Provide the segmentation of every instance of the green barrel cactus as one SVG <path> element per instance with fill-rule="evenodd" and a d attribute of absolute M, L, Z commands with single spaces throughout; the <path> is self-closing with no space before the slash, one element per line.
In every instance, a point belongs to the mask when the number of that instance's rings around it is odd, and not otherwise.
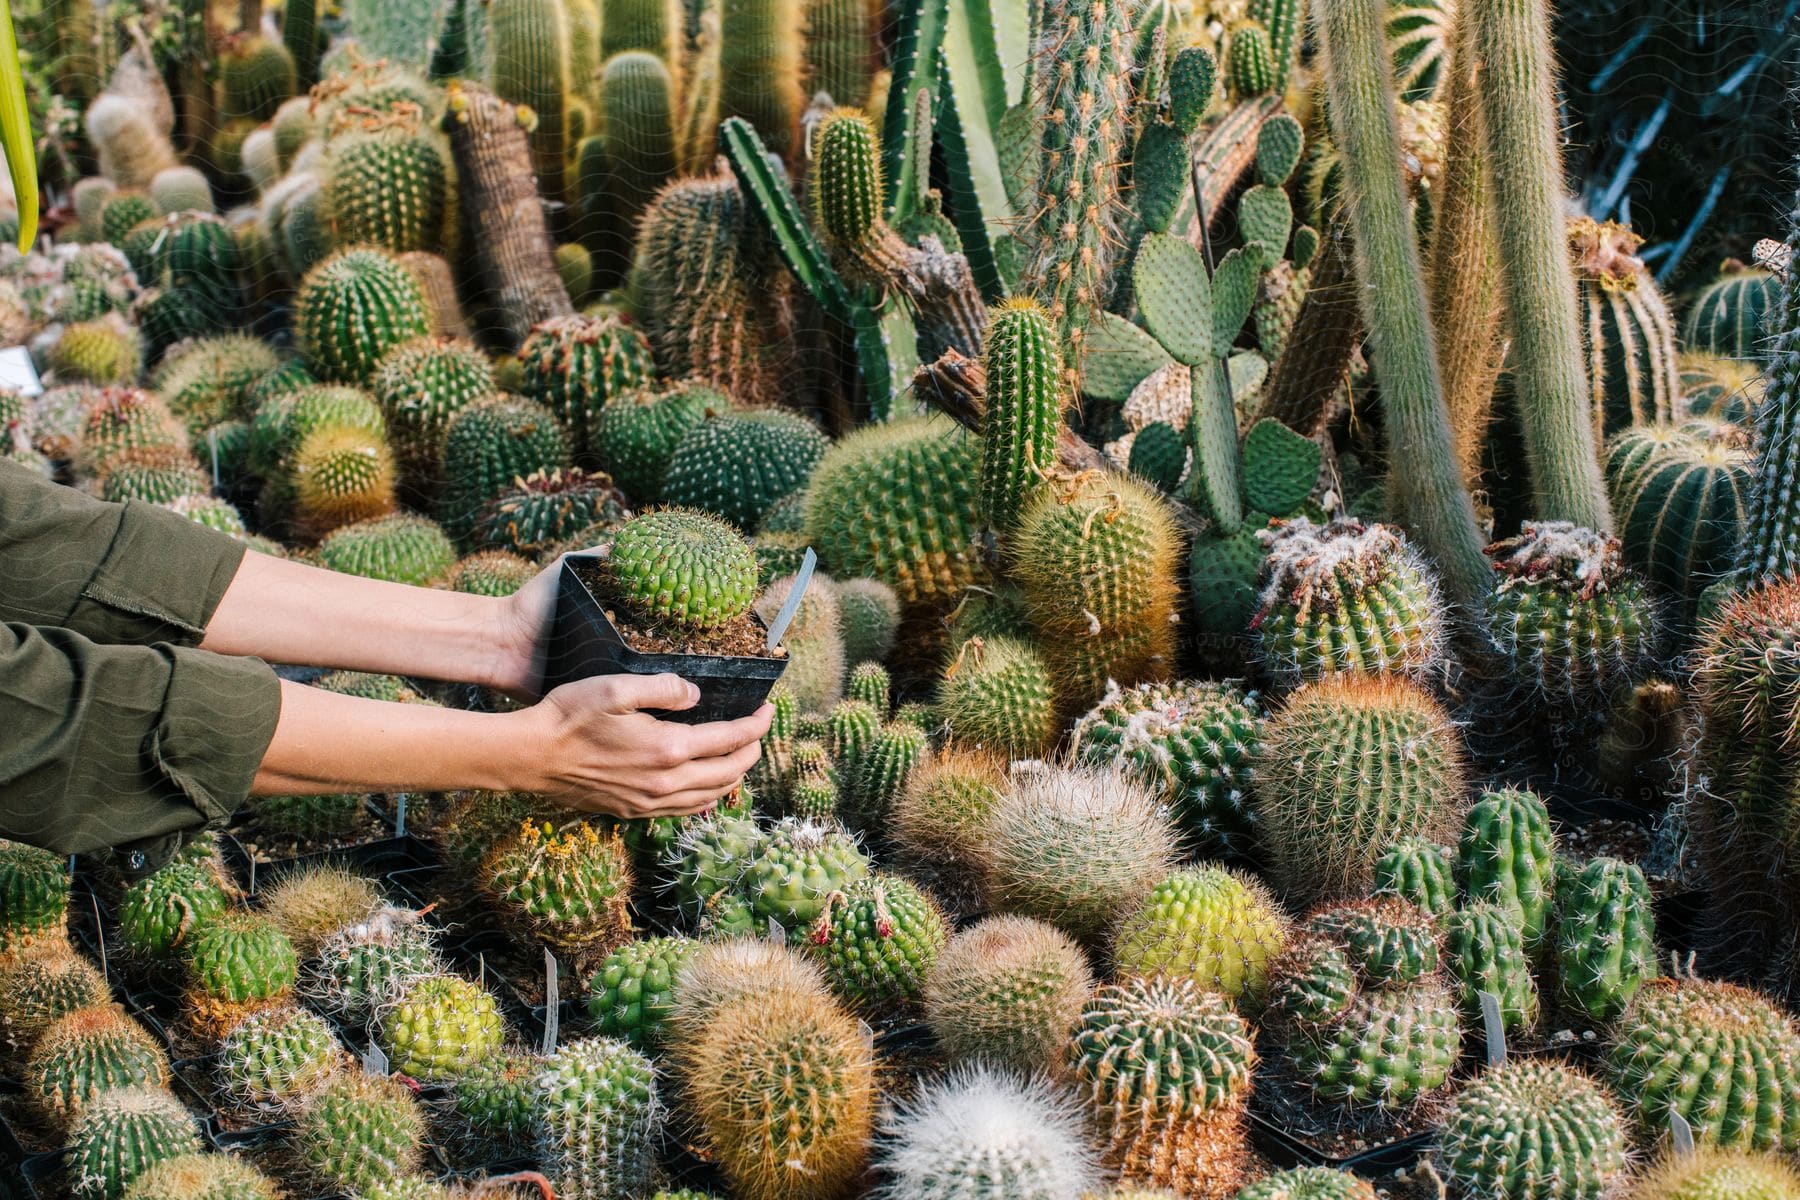
<path fill-rule="evenodd" d="M 220 1046 L 216 1068 L 221 1091 L 230 1102 L 246 1110 L 281 1112 L 299 1104 L 340 1069 L 346 1056 L 330 1026 L 313 1011 L 294 1005 L 280 1005 L 251 1013 L 228 1032 Z"/>
<path fill-rule="evenodd" d="M 1442 916 L 1447 966 L 1461 984 L 1464 1016 L 1472 1027 L 1481 1021 L 1480 992 L 1492 993 L 1498 1001 L 1503 1030 L 1512 1034 L 1534 1027 L 1539 1017 L 1539 992 L 1531 970 L 1531 960 L 1516 912 L 1497 903 L 1478 901 Z"/>
<path fill-rule="evenodd" d="M 0 1032 L 8 1051 L 26 1054 L 49 1025 L 74 1011 L 109 1002 L 112 996 L 105 977 L 83 956 L 57 948 L 41 954 L 36 953 L 8 966 L 0 966 Z"/>
<path fill-rule="evenodd" d="M 692 507 L 716 514 L 747 530 L 756 530 L 771 505 L 805 487 L 830 442 L 808 418 L 784 409 L 732 409 L 710 412 L 691 427 L 676 446 L 664 475 L 662 493 L 668 503 Z"/>
<path fill-rule="evenodd" d="M 990 639 L 974 638 L 962 645 L 940 678 L 935 699 L 937 716 L 948 726 L 948 736 L 969 749 L 987 749 L 1013 757 L 1034 758 L 1043 754 L 1054 740 L 1059 730 L 1055 700 L 1048 669 L 1034 645 L 1013 639 L 998 637 Z"/>
<path fill-rule="evenodd" d="M 344 526 L 332 531 L 317 548 L 318 563 L 328 569 L 359 576 L 415 585 L 425 585 L 440 579 L 456 564 L 455 548 L 441 526 L 425 518 L 406 513 L 397 513 Z"/>
<path fill-rule="evenodd" d="M 1058 336 L 1046 311 L 1034 299 L 1018 298 L 1005 301 L 990 314 L 984 349 L 986 414 L 983 420 L 980 511 L 988 526 L 1000 532 L 1009 530 L 1048 470 L 1056 464 L 1056 444 L 1063 417 L 1063 371 Z"/>
<path fill-rule="evenodd" d="M 1615 1026 L 1604 1061 L 1606 1076 L 1649 1137 L 1660 1137 L 1672 1112 L 1681 1114 L 1691 1126 L 1696 1142 L 1726 1149 L 1792 1152 L 1800 1142 L 1800 1036 L 1792 1019 L 1762 994 L 1722 982 L 1667 978 L 1647 981 Z"/>
<path fill-rule="evenodd" d="M 298 957 L 291 941 L 271 919 L 256 913 L 236 912 L 219 915 L 202 923 L 183 944 L 188 979 L 187 1002 L 192 1026 L 216 1039 L 222 1036 L 248 1013 L 286 998 L 292 991 L 298 975 Z"/>
<path fill-rule="evenodd" d="M 1724 1151 L 1708 1146 L 1698 1146 L 1690 1153 L 1667 1153 L 1636 1179 L 1632 1193 L 1634 1200 L 1794 1200 L 1800 1196 L 1800 1173 L 1777 1155 Z"/>
<path fill-rule="evenodd" d="M 1417 686 L 1395 677 L 1332 676 L 1301 688 L 1266 722 L 1253 784 L 1258 830 L 1279 888 L 1293 901 L 1359 893 L 1372 885 L 1374 865 L 1386 848 L 1405 836 L 1446 841 L 1462 817 L 1463 755 L 1460 736 L 1441 707 Z"/>
<path fill-rule="evenodd" d="M 622 523 L 629 514 L 622 494 L 607 477 L 572 468 L 536 472 L 520 479 L 485 505 L 472 536 L 476 545 L 490 549 L 505 549 L 531 560 L 543 556 L 561 544 L 600 525 Z"/>
<path fill-rule="evenodd" d="M 1376 1193 L 1372 1184 L 1348 1172 L 1321 1167 L 1297 1167 L 1275 1172 L 1240 1190 L 1234 1200 L 1376 1200 Z"/>
<path fill-rule="evenodd" d="M 868 425 L 837 441 L 820 460 L 807 493 L 807 534 L 825 568 L 841 578 L 873 577 L 893 588 L 903 606 L 955 600 L 981 575 L 976 549 L 979 443 L 940 417 L 906 419 Z"/>
<path fill-rule="evenodd" d="M 393 1002 L 380 1013 L 380 1039 L 396 1071 L 430 1083 L 452 1078 L 469 1065 L 500 1051 L 506 1032 L 494 997 L 483 988 L 456 975 L 446 973 L 420 977 L 394 996 Z"/>
<path fill-rule="evenodd" d="M 457 207 L 456 178 L 446 137 L 434 128 L 420 126 L 418 113 L 409 112 L 388 117 L 367 117 L 351 130 L 330 139 L 320 168 L 324 198 L 339 245 L 376 247 L 397 254 L 439 250 L 455 241 Z"/>
<path fill-rule="evenodd" d="M 1290 932 L 1288 918 L 1265 888 L 1251 877 L 1223 867 L 1200 865 L 1179 868 L 1156 886 L 1139 906 L 1123 915 L 1113 939 L 1112 960 L 1120 975 L 1185 977 L 1206 991 L 1222 994 L 1245 1012 L 1253 1013 L 1261 1006 L 1271 965 L 1286 945 Z"/>
<path fill-rule="evenodd" d="M 629 942 L 612 952 L 600 965 L 588 982 L 587 1010 L 598 1035 L 623 1039 L 640 1050 L 650 1051 L 659 1047 L 666 1019 L 672 1007 L 675 982 L 698 945 L 683 936 L 645 938 Z"/>
<path fill-rule="evenodd" d="M 1452 856 L 1447 849 L 1421 838 L 1403 838 L 1389 848 L 1375 863 L 1372 876 L 1373 894 L 1395 896 L 1416 906 L 1434 917 L 1444 917 L 1456 907 L 1458 897 Z"/>
<path fill-rule="evenodd" d="M 771 828 L 745 869 L 738 887 L 752 904 L 759 929 L 767 929 L 771 920 L 786 930 L 791 937 L 803 936 L 819 920 L 833 894 L 842 891 L 869 875 L 869 860 L 851 836 L 833 827 L 786 817 Z"/>
<path fill-rule="evenodd" d="M 559 1200 L 602 1200 L 647 1192 L 654 1175 L 662 1113 L 656 1087 L 656 1071 L 650 1060 L 624 1042 L 609 1038 L 590 1038 L 568 1043 L 545 1061 L 539 1080 L 540 1094 L 534 1107 L 533 1126 L 539 1160 L 552 1180 Z"/>
<path fill-rule="evenodd" d="M 1247 853 L 1252 840 L 1249 787 L 1261 736 L 1262 710 L 1257 694 L 1231 682 L 1185 680 L 1170 684 L 1148 682 L 1111 694 L 1076 723 L 1072 739 L 1076 755 L 1087 762 L 1124 767 L 1167 798 L 1183 837 L 1203 853 Z"/>
<path fill-rule="evenodd" d="M 1596 446 L 1626 427 L 1672 420 L 1681 401 L 1674 320 L 1652 274 L 1636 254 L 1644 239 L 1625 225 L 1577 216 L 1570 221 L 1568 235 L 1579 292 Z"/>
<path fill-rule="evenodd" d="M 1255 631 L 1262 671 L 1272 684 L 1284 690 L 1334 673 L 1395 674 L 1424 682 L 1443 675 L 1447 634 L 1444 606 L 1434 579 L 1398 528 L 1347 521 L 1319 527 L 1302 516 L 1262 534 L 1268 548 L 1260 607 L 1250 626 Z"/>
<path fill-rule="evenodd" d="M 1747 519 L 1751 475 L 1748 438 L 1737 425 L 1696 421 L 1677 426 L 1632 427 L 1616 434 L 1608 446 L 1608 478 L 1626 560 L 1654 583 L 1682 599 L 1684 615 L 1691 615 L 1703 590 L 1729 571 Z"/>
<path fill-rule="evenodd" d="M 633 877 L 624 845 L 616 832 L 600 833 L 588 821 L 576 821 L 556 829 L 548 823 L 524 822 L 516 836 L 497 847 L 484 866 L 483 889 L 505 918 L 559 950 L 574 953 L 608 953 L 626 941 L 632 933 L 628 904 Z"/>
<path fill-rule="evenodd" d="M 640 619 L 651 622 L 666 621 L 680 628 L 714 629 L 744 615 L 755 599 L 758 575 L 754 552 L 742 535 L 723 521 L 698 511 L 666 509 L 636 517 L 620 528 L 605 566 L 607 584 L 617 602 Z"/>
<path fill-rule="evenodd" d="M 171 1070 L 166 1054 L 148 1032 L 115 1004 L 105 1003 L 71 1012 L 47 1026 L 37 1040 L 22 1078 L 30 1107 L 57 1128 L 67 1128 L 96 1096 L 112 1089 L 139 1086 L 158 1088 L 168 1085 Z"/>
<path fill-rule="evenodd" d="M 1597 1022 L 1611 1022 L 1625 1009 L 1644 982 L 1658 974 L 1654 916 L 1649 885 L 1639 866 L 1600 856 L 1577 868 L 1565 867 L 1558 872 L 1555 887 L 1556 922 L 1553 937 L 1559 1001 L 1567 1011 Z"/>
<path fill-rule="evenodd" d="M 1521 1200 L 1599 1200 L 1628 1171 L 1630 1142 L 1624 1120 L 1609 1092 L 1583 1071 L 1561 1063 L 1523 1058 L 1492 1067 L 1453 1099 L 1433 1157 L 1439 1175 L 1457 1196 L 1504 1196 Z"/>
<path fill-rule="evenodd" d="M 198 929 L 225 913 L 231 904 L 217 875 L 202 866 L 175 861 L 126 887 L 119 904 L 120 943 L 130 953 L 152 963 L 184 944 Z"/>
<path fill-rule="evenodd" d="M 444 970 L 433 933 L 418 913 L 385 905 L 361 921 L 345 926 L 325 938 L 309 961 L 301 989 L 311 1003 L 351 1023 L 366 1023 L 392 998 L 405 991 L 414 981 Z"/>
<path fill-rule="evenodd" d="M 983 891 L 992 909 L 1037 917 L 1055 924 L 1084 941 L 1099 941 L 1124 912 L 1142 900 L 1168 873 L 1176 858 L 1177 835 L 1154 795 L 1122 773 L 1099 767 L 1043 767 L 1017 773 L 987 822 L 977 852 L 983 867 Z"/>
<path fill-rule="evenodd" d="M 1717 279 L 1707 285 L 1689 305 L 1683 329 L 1683 343 L 1686 348 L 1759 364 L 1773 358 L 1775 329 L 1771 325 L 1781 307 L 1781 282 L 1768 270 L 1731 262 Z"/>
<path fill-rule="evenodd" d="M 1187 978 L 1139 979 L 1101 987 L 1083 1009 L 1066 1051 L 1066 1064 L 1107 1147 L 1108 1158 L 1129 1179 L 1166 1187 L 1201 1177 L 1223 1194 L 1242 1183 L 1253 1166 L 1244 1112 L 1257 1059 L 1251 1027 L 1222 996 L 1201 990 Z"/>
<path fill-rule="evenodd" d="M 370 381 L 370 389 L 385 415 L 394 450 L 405 475 L 416 485 L 435 488 L 447 431 L 455 414 L 474 401 L 493 396 L 497 391 L 491 363 L 474 344 L 451 336 L 434 335 L 401 343 L 386 353 Z"/>
<path fill-rule="evenodd" d="M 179 449 L 186 444 L 185 434 L 179 422 L 163 403 L 151 394 L 134 388 L 108 388 L 100 391 L 85 408 L 77 462 L 79 468 L 96 475 L 102 474 L 111 462 L 125 452 L 149 449 Z"/>
<path fill-rule="evenodd" d="M 554 317 L 535 326 L 518 350 L 523 372 L 523 394 L 553 411 L 569 432 L 576 452 L 585 456 L 594 452 L 593 430 L 599 414 L 612 398 L 649 383 L 654 372 L 649 344 L 641 333 L 612 316 L 577 316 Z"/>
<path fill-rule="evenodd" d="M 395 508 L 395 465 L 385 439 L 360 428 L 344 426 L 323 426 L 306 435 L 295 448 L 284 484 L 291 490 L 291 514 L 288 522 L 296 531 L 316 537 L 341 526 L 386 515 Z"/>
<path fill-rule="evenodd" d="M 185 450 L 164 450 L 127 451 L 114 457 L 98 481 L 100 495 L 103 500 L 118 503 L 134 499 L 156 504 L 167 504 L 185 496 L 206 494 L 211 488 L 211 477 L 197 466 Z"/>
<path fill-rule="evenodd" d="M 952 936 L 926 980 L 923 999 L 926 1019 L 951 1061 L 981 1061 L 1023 1074 L 1047 1073 L 1059 1065 L 1067 1037 L 1095 985 L 1086 955 L 1067 934 L 1043 922 L 1019 915 L 990 916 Z"/>
<path fill-rule="evenodd" d="M 1487 548 L 1497 576 L 1486 619 L 1489 636 L 1516 684 L 1531 699 L 1578 712 L 1641 680 L 1656 662 L 1658 631 L 1653 602 L 1643 582 L 1623 566 L 1621 545 L 1616 538 L 1560 521 L 1526 523 L 1521 534 Z"/>
<path fill-rule="evenodd" d="M 202 1150 L 199 1128 L 192 1114 L 164 1088 L 141 1086 L 115 1088 L 96 1096 L 73 1126 L 67 1144 L 70 1193 L 78 1200 L 119 1200 L 136 1179 L 160 1162 Z"/>
<path fill-rule="evenodd" d="M 68 861 L 46 850 L 19 842 L 0 839 L 0 950 L 17 951 L 46 938 L 56 939 L 65 933 L 70 890 Z"/>
<path fill-rule="evenodd" d="M 66 326 L 49 351 L 49 365 L 58 383 L 90 383 L 102 386 L 135 384 L 140 371 L 143 353 L 137 330 L 122 318 L 109 315 Z"/>
<path fill-rule="evenodd" d="M 920 996 L 925 981 L 949 937 L 949 924 L 933 898 L 900 876 L 874 876 L 856 880 L 826 899 L 823 911 L 809 933 L 810 943 L 832 989 L 847 1002 L 866 1008 L 879 1009 L 916 1002 Z"/>
<path fill-rule="evenodd" d="M 478 1137 L 491 1140 L 497 1147 L 522 1149 L 530 1144 L 543 1064 L 535 1056 L 519 1051 L 505 1050 L 471 1066 L 450 1081 L 452 1107 Z"/>
<path fill-rule="evenodd" d="M 846 579 L 837 582 L 842 638 L 846 661 L 853 665 L 867 661 L 885 661 L 893 650 L 899 623 L 899 604 L 893 588 L 876 579 Z M 773 519 L 773 510 L 764 518 L 764 529 L 768 529 Z M 804 506 L 799 511 L 804 519 Z"/>
<path fill-rule="evenodd" d="M 1543 800 L 1533 792 L 1511 788 L 1481 794 L 1469 811 L 1461 833 L 1456 868 L 1457 879 L 1471 902 L 1489 902 L 1515 915 L 1526 949 L 1534 954 L 1548 934 L 1553 911 L 1557 865 L 1549 814 Z"/>
<path fill-rule="evenodd" d="M 430 332 L 429 310 L 422 289 L 413 275 L 389 254 L 374 248 L 353 248 L 338 253 L 315 266 L 301 282 L 296 293 L 294 318 L 297 344 L 317 374 L 328 381 L 362 384 L 371 379 L 389 349 Z"/>
<path fill-rule="evenodd" d="M 711 412 L 724 412 L 732 406 L 728 396 L 700 383 L 682 383 L 662 392 L 642 389 L 611 397 L 593 421 L 589 449 L 598 463 L 634 501 L 643 504 L 665 500 L 664 483 L 673 455 L 685 436 Z"/>
<path fill-rule="evenodd" d="M 165 1159 L 139 1174 L 124 1194 L 125 1200 L 279 1200 L 282 1193 L 272 1179 L 240 1157 L 227 1153 L 193 1152 Z"/>
<path fill-rule="evenodd" d="M 537 564 L 509 551 L 492 550 L 474 553 L 460 560 L 444 583 L 449 589 L 460 593 L 505 598 L 515 593 L 538 574 L 539 568 Z"/>
<path fill-rule="evenodd" d="M 292 1145 L 304 1166 L 323 1186 L 356 1194 L 367 1192 L 417 1172 L 422 1164 L 425 1121 L 412 1090 L 397 1078 L 354 1071 L 339 1073 L 310 1099 L 297 1117 Z"/>
<path fill-rule="evenodd" d="M 497 395 L 469 403 L 452 415 L 444 433 L 442 459 L 438 469 L 443 480 L 437 511 L 447 533 L 460 544 L 469 541 L 486 505 L 513 485 L 514 481 L 541 472 L 569 467 L 571 459 L 568 440 L 548 408 L 517 396 Z"/>
<path fill-rule="evenodd" d="M 733 889 L 763 845 L 766 836 L 750 815 L 717 811 L 708 817 L 688 822 L 664 859 L 671 896 L 679 912 L 696 921 L 710 900 Z"/>
<path fill-rule="evenodd" d="M 297 447 L 312 433 L 330 427 L 356 428 L 380 438 L 386 434 L 386 422 L 377 404 L 361 389 L 345 386 L 305 385 L 258 402 L 251 420 L 247 461 L 252 471 L 270 479 L 285 475 L 290 467 Z"/>

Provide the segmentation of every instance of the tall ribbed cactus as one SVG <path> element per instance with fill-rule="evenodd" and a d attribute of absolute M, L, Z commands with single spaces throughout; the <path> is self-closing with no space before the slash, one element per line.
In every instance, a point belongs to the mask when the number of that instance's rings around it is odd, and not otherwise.
<path fill-rule="evenodd" d="M 812 93 L 824 92 L 839 104 L 859 106 L 867 102 L 875 73 L 881 62 L 879 32 L 882 6 L 867 0 L 809 0 L 806 8 L 808 89 Z"/>
<path fill-rule="evenodd" d="M 569 22 L 561 0 L 492 0 L 487 13 L 491 59 L 489 84 L 498 95 L 517 104 L 529 106 L 537 118 L 531 136 L 533 167 L 545 198 L 560 200 L 565 192 L 565 165 L 568 152 L 567 108 L 570 95 Z"/>
<path fill-rule="evenodd" d="M 1604 533 L 1611 529 L 1611 517 L 1595 446 L 1576 305 L 1576 289 L 1566 242 L 1558 120 L 1547 0 L 1489 0 L 1470 6 L 1475 53 L 1484 67 L 1480 88 L 1495 203 L 1495 230 L 1513 341 L 1514 386 L 1539 519 L 1564 519 Z"/>
<path fill-rule="evenodd" d="M 1745 585 L 1780 578 L 1791 578 L 1800 572 L 1800 494 L 1794 483 L 1800 476 L 1800 270 L 1790 269 L 1782 288 L 1779 312 L 1767 332 L 1771 335 L 1766 372 L 1767 392 L 1753 419 L 1759 445 L 1746 539 L 1739 556 L 1740 582 Z M 1800 219 L 1798 215 L 1787 242 L 1790 250 L 1800 246 Z"/>
<path fill-rule="evenodd" d="M 729 0 L 722 8 L 720 25 L 718 111 L 719 118 L 737 116 L 749 121 L 771 151 L 790 162 L 799 155 L 799 119 L 806 100 L 801 85 L 803 58 L 801 9 L 798 0 Z"/>
<path fill-rule="evenodd" d="M 1326 51 L 1326 76 L 1334 133 L 1341 153 L 1365 319 L 1370 331 L 1372 364 L 1381 379 L 1391 447 L 1406 457 L 1406 468 L 1390 475 L 1399 514 L 1437 566 L 1454 598 L 1467 603 L 1487 590 L 1489 574 L 1470 496 L 1461 486 L 1405 183 L 1399 168 L 1400 144 L 1385 43 L 1385 4 L 1377 0 L 1318 0 L 1317 15 Z"/>
<path fill-rule="evenodd" d="M 1118 169 L 1127 156 L 1135 4 L 1130 0 L 1060 0 L 1046 6 L 1042 26 L 1048 44 L 1038 69 L 1045 86 L 1038 207 L 1029 236 L 1036 244 L 1025 282 L 1056 320 L 1071 351 L 1078 354 L 1083 331 L 1109 300 L 1109 278 L 1123 210 Z"/>
<path fill-rule="evenodd" d="M 634 225 L 659 188 L 675 173 L 675 82 L 666 63 L 650 51 L 626 51 L 608 60 L 601 74 L 600 89 L 604 114 L 604 141 L 607 166 L 608 217 L 627 227 Z"/>
<path fill-rule="evenodd" d="M 986 337 L 984 360 L 987 380 L 982 462 L 982 511 L 985 522 L 998 532 L 1008 529 L 1055 460 L 1057 435 L 1062 419 L 1061 385 L 1062 367 L 1055 333 L 1047 313 L 1036 301 L 1022 298 L 1004 302 L 993 311 Z"/>
<path fill-rule="evenodd" d="M 648 51 L 663 60 L 672 75 L 680 79 L 687 40 L 684 35 L 685 15 L 682 0 L 604 0 L 601 7 L 600 63 L 607 63 L 616 55 L 632 50 Z"/>
<path fill-rule="evenodd" d="M 1261 25 L 1268 35 L 1271 71 L 1271 90 L 1278 95 L 1285 93 L 1290 76 L 1298 58 L 1304 20 L 1304 0 L 1249 0 L 1248 16 Z"/>

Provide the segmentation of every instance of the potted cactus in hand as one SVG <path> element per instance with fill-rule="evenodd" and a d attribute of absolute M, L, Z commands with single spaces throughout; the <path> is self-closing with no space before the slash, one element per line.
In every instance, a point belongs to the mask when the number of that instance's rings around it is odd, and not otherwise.
<path fill-rule="evenodd" d="M 597 674 L 677 674 L 697 685 L 702 696 L 693 709 L 663 714 L 684 724 L 733 719 L 755 711 L 786 667 L 786 651 L 769 643 L 768 631 L 752 611 L 760 573 L 751 544 L 730 524 L 694 509 L 669 508 L 644 514 L 626 522 L 602 551 L 565 557 L 544 674 L 544 690 Z"/>

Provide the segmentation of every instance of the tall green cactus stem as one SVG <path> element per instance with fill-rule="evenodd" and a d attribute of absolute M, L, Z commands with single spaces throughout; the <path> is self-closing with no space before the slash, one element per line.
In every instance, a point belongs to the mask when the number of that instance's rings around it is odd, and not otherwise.
<path fill-rule="evenodd" d="M 867 102 L 876 70 L 881 64 L 879 33 L 882 7 L 867 0 L 810 0 L 806 7 L 808 91 L 815 94 L 822 91 L 840 105 L 861 106 Z"/>
<path fill-rule="evenodd" d="M 1408 468 L 1391 476 L 1398 513 L 1441 574 L 1453 599 L 1465 604 L 1478 601 L 1488 590 L 1490 577 L 1471 500 L 1458 472 L 1405 181 L 1398 166 L 1401 150 L 1385 41 L 1386 5 L 1378 0 L 1317 0 L 1316 11 L 1326 56 L 1326 76 L 1334 135 L 1341 150 L 1365 321 L 1370 331 L 1372 365 L 1382 379 L 1390 447 L 1406 456 Z"/>
<path fill-rule="evenodd" d="M 1555 851 L 1549 814 L 1543 800 L 1534 793 L 1516 788 L 1483 793 L 1468 813 L 1463 826 L 1456 869 L 1458 880 L 1471 902 L 1490 902 L 1515 915 L 1527 950 L 1535 953 L 1548 933 L 1554 903 Z"/>
<path fill-rule="evenodd" d="M 745 118 L 771 150 L 790 163 L 800 156 L 800 117 L 806 101 L 802 88 L 803 56 L 803 18 L 799 0 L 735 0 L 721 9 L 719 64 L 719 118 Z"/>
<path fill-rule="evenodd" d="M 1800 436 L 1796 436 L 1796 422 L 1800 415 L 1800 271 L 1790 268 L 1782 285 L 1779 314 L 1770 319 L 1766 369 L 1767 393 L 1755 412 L 1754 425 L 1758 446 L 1752 502 L 1745 541 L 1738 554 L 1739 585 L 1747 587 L 1767 580 L 1792 578 L 1800 572 L 1800 500 L 1792 483 L 1800 471 Z M 1800 221 L 1798 217 L 1788 237 L 1789 251 L 1800 246 Z"/>
<path fill-rule="evenodd" d="M 1047 48 L 1040 70 L 1044 85 L 1039 204 L 1029 235 L 1035 246 L 1025 281 L 1057 322 L 1073 366 L 1080 356 L 1082 333 L 1109 301 L 1111 267 L 1124 210 L 1120 192 L 1119 166 L 1127 159 L 1132 39 L 1135 7 L 1131 0 L 1062 0 L 1046 6 L 1043 27 Z"/>
<path fill-rule="evenodd" d="M 1056 461 L 1057 436 L 1062 426 L 1062 362 L 1049 316 L 1036 301 L 1022 298 L 1004 302 L 991 314 L 984 350 L 987 407 L 982 434 L 982 515 L 990 528 L 1003 533 L 1011 528 L 1026 501 Z"/>
<path fill-rule="evenodd" d="M 1640 867 L 1611 858 L 1599 857 L 1579 869 L 1562 871 L 1556 883 L 1557 922 L 1554 936 L 1559 998 L 1566 1010 L 1598 1022 L 1610 1022 L 1622 1012 L 1645 981 L 1657 974 L 1655 928 L 1649 886 Z"/>
<path fill-rule="evenodd" d="M 487 89 L 459 80 L 447 87 L 444 122 L 451 142 L 476 259 L 484 276 L 494 312 L 507 336 L 516 346 L 536 324 L 551 317 L 572 315 L 574 310 L 557 271 L 542 202 L 531 172 L 531 148 L 528 133 L 535 118 L 531 111 L 506 102 Z"/>
<path fill-rule="evenodd" d="M 1495 0 L 1468 7 L 1476 59 L 1483 65 L 1480 89 L 1493 192 L 1495 231 L 1513 346 L 1514 386 L 1539 519 L 1563 519 L 1604 533 L 1611 529 L 1611 515 L 1598 462 L 1582 356 L 1575 281 L 1567 249 L 1558 119 L 1547 0 Z"/>
<path fill-rule="evenodd" d="M 601 36 L 598 59 L 603 65 L 617 55 L 632 50 L 648 51 L 662 60 L 677 80 L 681 79 L 684 54 L 687 48 L 684 7 L 680 0 L 605 0 L 601 7 Z"/>
<path fill-rule="evenodd" d="M 1493 903 L 1476 902 L 1448 914 L 1443 921 L 1447 966 L 1461 983 L 1464 1015 L 1472 1024 L 1481 1020 L 1480 992 L 1489 992 L 1498 999 L 1502 1026 L 1510 1034 L 1534 1026 L 1539 1016 L 1539 997 L 1516 913 Z"/>
<path fill-rule="evenodd" d="M 528 106 L 537 117 L 530 137 L 533 169 L 543 195 L 553 201 L 565 199 L 565 170 L 568 153 L 568 107 L 571 94 L 571 76 L 569 19 L 561 0 L 495 0 L 487 6 L 488 33 L 491 51 L 489 87 L 511 103 Z"/>
<path fill-rule="evenodd" d="M 675 118 L 676 97 L 674 77 L 665 61 L 649 51 L 627 51 L 609 59 L 601 73 L 600 90 L 605 118 L 603 126 L 607 164 L 607 217 L 632 228 L 662 185 L 676 173 Z"/>
<path fill-rule="evenodd" d="M 1246 14 L 1261 25 L 1268 35 L 1272 77 L 1270 90 L 1280 96 L 1286 93 L 1291 75 L 1298 60 L 1305 17 L 1305 0 L 1250 0 Z"/>
<path fill-rule="evenodd" d="M 282 7 L 281 33 L 283 42 L 294 61 L 297 86 L 302 89 L 309 88 L 319 81 L 319 63 L 323 42 L 317 20 L 319 0 L 286 0 Z"/>

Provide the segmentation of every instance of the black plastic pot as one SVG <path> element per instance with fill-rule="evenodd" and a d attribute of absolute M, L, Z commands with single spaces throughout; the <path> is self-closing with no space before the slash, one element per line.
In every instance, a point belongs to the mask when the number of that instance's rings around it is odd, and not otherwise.
<path fill-rule="evenodd" d="M 741 718 L 755 712 L 786 668 L 787 659 L 727 656 L 641 653 L 629 647 L 607 614 L 604 606 L 575 571 L 575 565 L 598 562 L 597 555 L 572 555 L 564 560 L 544 670 L 543 691 L 589 677 L 622 673 L 638 675 L 676 674 L 698 686 L 701 698 L 693 708 L 677 712 L 646 710 L 677 723 L 696 724 Z"/>

